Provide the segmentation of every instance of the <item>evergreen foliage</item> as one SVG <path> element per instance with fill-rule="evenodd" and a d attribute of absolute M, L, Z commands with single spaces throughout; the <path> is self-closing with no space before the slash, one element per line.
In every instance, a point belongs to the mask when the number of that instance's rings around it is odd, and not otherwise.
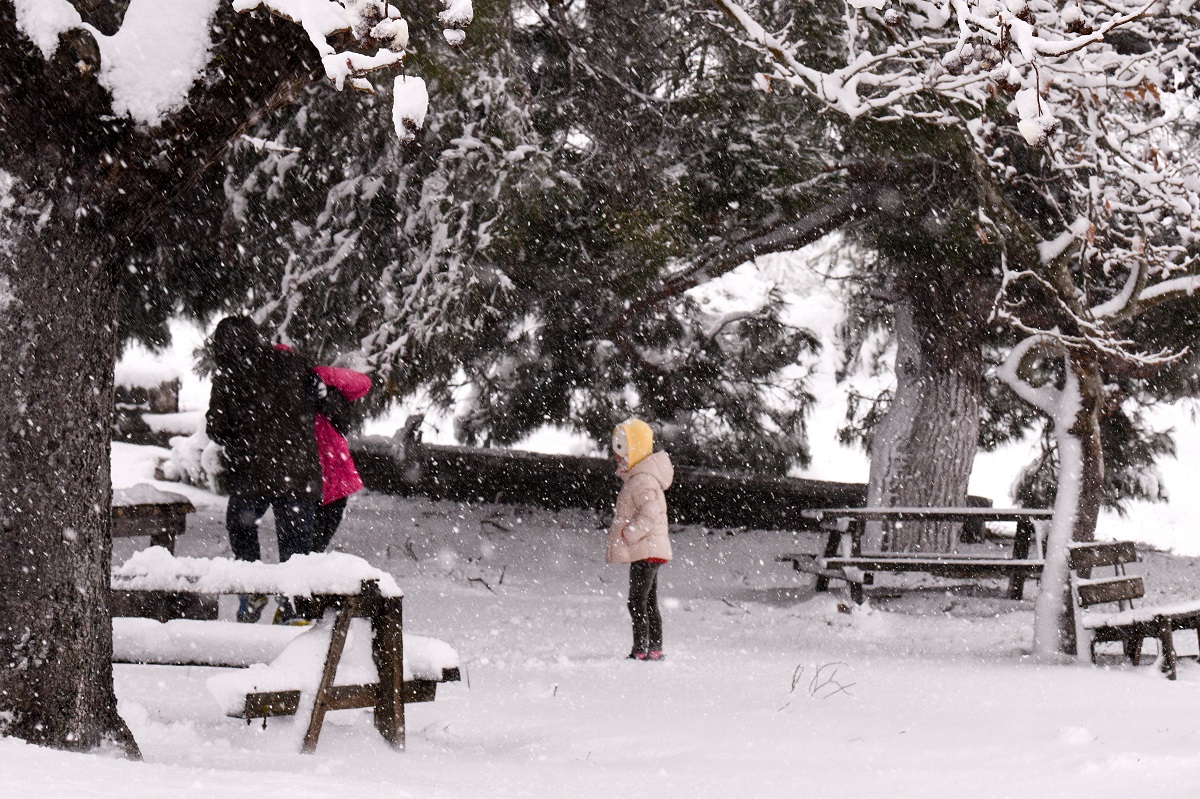
<path fill-rule="evenodd" d="M 415 23 L 411 48 L 435 100 L 418 145 L 404 148 L 359 105 L 318 86 L 305 92 L 298 108 L 275 112 L 226 159 L 224 245 L 189 240 L 186 231 L 165 230 L 152 254 L 160 259 L 196 247 L 240 276 L 184 295 L 175 309 L 204 315 L 217 306 L 248 310 L 285 340 L 327 360 L 374 369 L 382 388 L 372 398 L 382 404 L 422 390 L 436 406 L 457 411 L 460 438 L 475 445 L 511 444 L 548 423 L 583 431 L 604 447 L 614 424 L 634 412 L 659 425 L 665 443 L 682 463 L 780 472 L 808 461 L 803 418 L 813 399 L 805 392 L 803 360 L 819 346 L 811 334 L 780 322 L 780 298 L 719 320 L 686 298 L 622 327 L 612 325 L 630 305 L 655 292 L 672 271 L 756 228 L 790 219 L 821 202 L 807 182 L 823 168 L 820 119 L 801 101 L 780 103 L 754 86 L 749 57 L 687 5 L 656 0 L 622 0 L 610 3 L 476 4 L 476 35 L 457 53 L 423 34 L 430 26 Z M 170 295 L 134 281 L 125 307 L 168 308 Z M 137 323 L 150 330 L 166 316 L 159 311 Z M 152 343 L 160 340 L 130 324 L 128 332 Z"/>

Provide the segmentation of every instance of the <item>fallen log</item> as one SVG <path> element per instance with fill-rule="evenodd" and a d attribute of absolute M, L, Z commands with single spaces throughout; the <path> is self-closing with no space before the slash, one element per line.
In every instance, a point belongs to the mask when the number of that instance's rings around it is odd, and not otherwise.
<path fill-rule="evenodd" d="M 423 444 L 411 423 L 392 437 L 372 436 L 353 439 L 350 448 L 364 483 L 369 490 L 408 496 L 416 495 L 445 500 L 523 504 L 555 509 L 574 507 L 610 511 L 620 483 L 611 460 L 593 457 L 542 454 L 522 451 Z M 860 484 L 696 469 L 677 465 L 675 480 L 668 494 L 671 522 L 713 527 L 776 530 L 816 530 L 817 522 L 801 515 L 806 508 L 859 507 L 865 503 L 866 485 Z M 970 504 L 989 507 L 992 501 L 973 496 Z"/>

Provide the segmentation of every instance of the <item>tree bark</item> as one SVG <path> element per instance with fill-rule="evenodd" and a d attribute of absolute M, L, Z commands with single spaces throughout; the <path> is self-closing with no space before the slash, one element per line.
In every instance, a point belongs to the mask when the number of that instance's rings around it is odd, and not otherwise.
<path fill-rule="evenodd" d="M 0 374 L 4 374 L 6 401 L 0 404 L 0 732 L 36 743 L 74 750 L 90 750 L 110 740 L 134 757 L 138 747 L 117 713 L 112 681 L 110 612 L 110 431 L 113 402 L 116 288 L 133 237 L 179 192 L 186 191 L 235 136 L 260 113 L 312 77 L 315 58 L 299 26 L 273 23 L 264 13 L 241 19 L 223 3 L 213 24 L 216 33 L 209 72 L 193 86 L 189 106 L 159 128 L 147 129 L 112 115 L 110 98 L 96 80 L 100 53 L 90 35 L 80 29 L 64 35 L 56 55 L 48 61 L 17 28 L 13 2 L 0 0 L 0 161 Z"/>
<path fill-rule="evenodd" d="M 12 261 L 4 271 L 9 291 L 0 334 L 0 372 L 6 375 L 8 400 L 0 405 L 0 528 L 0 654 L 0 706 L 11 715 L 6 733 L 37 743 L 87 751 L 110 739 L 134 756 L 137 744 L 117 714 L 112 679 L 108 574 L 111 555 L 109 442 L 115 345 L 114 288 L 105 263 L 88 252 L 79 230 L 66 229 L 60 218 L 38 230 L 27 230 L 13 242 Z M 23 193 L 25 202 L 16 207 L 29 211 L 32 195 Z M 49 204 L 49 195 L 36 198 Z"/>
<path fill-rule="evenodd" d="M 961 506 L 966 505 L 969 480 L 977 447 L 982 383 L 981 325 L 949 307 L 938 309 L 937 304 L 950 305 L 955 295 L 947 297 L 941 291 L 918 298 L 904 290 L 894 310 L 894 330 L 897 347 L 895 370 L 896 387 L 889 409 L 873 433 L 867 507 L 918 507 Z M 910 523 L 885 530 L 877 522 L 867 526 L 866 545 L 872 551 L 921 552 L 949 552 L 957 546 L 960 526 L 954 522 Z"/>

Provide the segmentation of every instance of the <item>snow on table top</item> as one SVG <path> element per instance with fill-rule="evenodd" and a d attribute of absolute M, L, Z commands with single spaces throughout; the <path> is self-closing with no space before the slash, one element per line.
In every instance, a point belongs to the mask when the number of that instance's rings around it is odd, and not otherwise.
<path fill-rule="evenodd" d="M 160 433 L 164 432 L 188 435 L 194 434 L 200 429 L 204 416 L 202 411 L 181 411 L 172 413 L 142 413 L 141 418 L 154 433 Z"/>
<path fill-rule="evenodd" d="M 187 497 L 181 494 L 164 491 L 147 483 L 140 483 L 130 487 L 112 490 L 112 505 L 125 507 L 129 506 L 149 504 L 171 504 L 190 503 Z"/>
<path fill-rule="evenodd" d="M 1085 629 L 1095 629 L 1107 626 L 1122 626 L 1132 624 L 1152 622 L 1159 615 L 1167 617 L 1200 614 L 1200 599 L 1185 602 L 1136 608 L 1115 613 L 1107 613 L 1085 612 L 1082 617 Z"/>
<path fill-rule="evenodd" d="M 113 569 L 111 583 L 113 590 L 173 591 L 218 594 L 247 593 L 277 594 L 291 596 L 311 596 L 315 594 L 353 595 L 359 593 L 363 580 L 376 580 L 383 597 L 401 597 L 403 593 L 392 576 L 356 556 L 335 552 L 294 556 L 282 564 L 271 564 L 254 561 L 240 561 L 222 558 L 175 557 L 163 547 L 150 547 L 133 554 L 124 564 Z"/>

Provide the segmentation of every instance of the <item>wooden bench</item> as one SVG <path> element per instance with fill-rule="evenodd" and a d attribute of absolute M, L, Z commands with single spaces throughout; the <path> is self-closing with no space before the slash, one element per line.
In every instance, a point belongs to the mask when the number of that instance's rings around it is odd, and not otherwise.
<path fill-rule="evenodd" d="M 823 554 L 787 553 L 777 556 L 777 562 L 790 562 L 795 570 L 817 575 L 815 590 L 826 591 L 830 580 L 840 580 L 848 583 L 853 601 L 861 604 L 864 598 L 863 586 L 873 584 L 873 572 L 921 572 L 943 577 L 966 579 L 1000 577 L 1009 579 L 1009 599 L 1022 599 L 1025 579 L 1040 577 L 1045 560 L 1029 557 L 1036 536 L 1033 521 L 1051 519 L 1052 511 L 1032 509 L 967 508 L 852 508 L 824 509 L 804 512 L 820 522 L 828 534 Z M 901 523 L 908 521 L 950 521 L 981 524 L 985 522 L 1017 522 L 1011 557 L 1002 558 L 944 553 L 918 554 L 862 553 L 863 525 L 870 521 Z"/>
<path fill-rule="evenodd" d="M 148 484 L 139 484 L 129 488 L 113 490 L 111 509 L 111 528 L 113 537 L 149 537 L 151 546 L 162 546 L 173 554 L 177 537 L 185 533 L 187 515 L 196 510 L 187 497 L 176 493 L 162 491 Z"/>
<path fill-rule="evenodd" d="M 251 593 L 308 597 L 309 608 L 322 619 L 310 628 L 292 628 L 213 621 L 171 621 L 163 623 L 145 619 L 114 619 L 114 662 L 165 665 L 198 665 L 247 668 L 246 674 L 227 681 L 227 695 L 239 694 L 235 703 L 227 696 L 222 703 L 228 716 L 248 719 L 301 713 L 307 694 L 312 708 L 300 751 L 314 752 L 328 711 L 361 708 L 373 709 L 375 728 L 397 750 L 405 749 L 405 703 L 434 701 L 437 683 L 460 679 L 456 653 L 440 640 L 403 635 L 402 594 L 390 576 L 349 555 L 334 553 L 294 557 L 284 564 L 174 557 L 162 549 L 154 548 L 137 553 L 112 575 L 114 591 L 218 595 Z M 360 627 L 359 661 L 348 684 L 337 679 L 353 624 Z M 296 655 L 315 665 L 310 684 L 296 685 Z M 290 657 L 289 668 L 276 673 L 264 661 L 280 662 Z M 419 644 L 421 657 L 406 657 L 406 645 Z M 211 646 L 216 637 L 225 640 L 220 647 Z"/>
<path fill-rule="evenodd" d="M 1140 663 L 1141 651 L 1145 638 L 1155 638 L 1160 642 L 1161 670 L 1172 681 L 1177 677 L 1177 657 L 1173 635 L 1176 630 L 1196 630 L 1200 642 L 1200 600 L 1162 605 L 1134 608 L 1134 602 L 1145 596 L 1144 578 L 1126 574 L 1125 565 L 1139 561 L 1134 543 L 1126 541 L 1076 544 L 1071 545 L 1068 553 L 1077 645 L 1080 653 L 1087 651 L 1093 663 L 1096 657 L 1095 645 L 1104 642 L 1122 642 L 1125 656 L 1135 665 Z M 1117 612 L 1094 612 L 1087 608 L 1107 604 L 1117 604 Z M 1107 567 L 1113 568 L 1112 576 L 1097 576 L 1094 570 Z"/>

